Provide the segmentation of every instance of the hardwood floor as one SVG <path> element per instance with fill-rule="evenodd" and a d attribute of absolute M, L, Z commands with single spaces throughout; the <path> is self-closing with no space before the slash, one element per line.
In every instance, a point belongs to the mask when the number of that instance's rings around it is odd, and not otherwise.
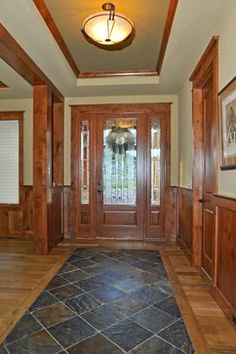
<path fill-rule="evenodd" d="M 177 248 L 175 244 L 161 244 L 137 242 L 99 241 L 88 244 L 84 243 L 81 245 L 93 247 L 97 245 L 115 248 L 144 249 L 159 249 L 161 253 L 169 276 L 173 285 L 178 303 L 181 309 L 188 330 L 197 354 L 204 354 L 211 353 L 218 354 L 229 354 L 236 353 L 236 332 L 216 303 L 210 295 L 208 281 L 202 278 L 198 269 L 190 265 L 188 260 L 182 251 Z M 44 256 L 33 255 L 33 245 L 25 241 L 8 240 L 0 239 L 0 344 L 19 319 L 27 310 L 52 277 L 56 274 L 70 252 L 74 249 L 75 245 L 65 241 L 51 251 L 50 255 Z"/>
<path fill-rule="evenodd" d="M 73 247 L 61 247 L 59 246 L 54 250 L 52 255 L 43 256 L 33 255 L 33 244 L 30 242 L 4 239 L 0 239 L 0 344 L 6 336 L 25 312 L 27 311 L 31 303 L 36 299 L 38 295 L 45 287 L 49 281 L 60 268 Z"/>

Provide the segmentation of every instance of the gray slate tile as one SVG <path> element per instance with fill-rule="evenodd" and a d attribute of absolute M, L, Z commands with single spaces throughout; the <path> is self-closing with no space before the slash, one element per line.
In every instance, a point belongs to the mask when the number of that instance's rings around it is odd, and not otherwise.
<path fill-rule="evenodd" d="M 49 331 L 63 347 L 64 348 L 66 348 L 92 335 L 96 332 L 91 326 L 87 324 L 84 320 L 79 317 L 75 317 L 73 318 L 68 320 L 64 322 L 53 327 L 49 327 Z"/>
<path fill-rule="evenodd" d="M 42 326 L 35 320 L 31 314 L 26 314 L 19 320 L 14 328 L 7 337 L 6 339 L 6 343 L 8 343 L 19 340 L 28 336 L 33 333 L 38 331 L 42 329 Z"/>
<path fill-rule="evenodd" d="M 176 321 L 176 318 L 152 306 L 136 314 L 129 318 L 132 320 L 141 325 L 149 330 L 154 333 L 157 333 L 168 326 Z"/>
<path fill-rule="evenodd" d="M 140 326 L 133 322 L 128 319 L 126 319 L 116 324 L 104 331 L 102 333 L 120 347 L 125 350 L 128 351 L 132 349 L 152 336 L 152 333 L 146 330 Z"/>
<path fill-rule="evenodd" d="M 11 354 L 46 354 L 44 353 L 50 354 L 54 354 L 58 352 L 62 349 L 54 339 L 44 330 L 41 331 L 33 334 L 21 340 L 12 343 L 8 345 L 7 344 L 7 348 Z"/>
<path fill-rule="evenodd" d="M 161 339 L 155 336 L 150 339 L 136 348 L 129 354 L 183 354 L 183 352 Z"/>
<path fill-rule="evenodd" d="M 70 354 L 119 354 L 124 353 L 117 346 L 102 335 L 101 334 L 97 334 L 97 335 L 91 337 L 68 349 L 66 351 Z"/>
<path fill-rule="evenodd" d="M 108 305 L 103 305 L 99 307 L 83 314 L 80 316 L 84 319 L 94 327 L 98 329 L 99 330 L 103 330 L 108 327 L 124 319 L 124 316 L 123 316 L 107 306 Z"/>

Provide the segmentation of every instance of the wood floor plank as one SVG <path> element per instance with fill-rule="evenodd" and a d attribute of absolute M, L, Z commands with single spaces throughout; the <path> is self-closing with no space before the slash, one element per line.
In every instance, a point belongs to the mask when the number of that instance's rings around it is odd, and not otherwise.
<path fill-rule="evenodd" d="M 21 242 L 18 240 L 9 240 L 1 239 L 0 242 L 0 344 L 17 322 L 28 309 L 29 307 L 64 263 L 69 254 L 71 253 L 72 247 L 64 247 L 59 252 L 60 246 L 55 253 L 47 256 L 39 256 L 33 254 L 33 245 L 29 242 Z"/>

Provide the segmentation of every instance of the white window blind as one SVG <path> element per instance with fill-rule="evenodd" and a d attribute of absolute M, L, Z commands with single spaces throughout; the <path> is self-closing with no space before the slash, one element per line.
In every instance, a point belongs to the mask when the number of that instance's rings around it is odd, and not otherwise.
<path fill-rule="evenodd" d="M 0 122 L 0 204 L 19 204 L 19 124 L 18 120 L 4 120 Z"/>

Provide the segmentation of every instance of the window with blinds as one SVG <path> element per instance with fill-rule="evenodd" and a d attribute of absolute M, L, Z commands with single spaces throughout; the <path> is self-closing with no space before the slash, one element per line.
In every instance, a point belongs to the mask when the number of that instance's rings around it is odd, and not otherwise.
<path fill-rule="evenodd" d="M 0 204 L 19 204 L 19 120 L 1 120 L 0 123 Z"/>

